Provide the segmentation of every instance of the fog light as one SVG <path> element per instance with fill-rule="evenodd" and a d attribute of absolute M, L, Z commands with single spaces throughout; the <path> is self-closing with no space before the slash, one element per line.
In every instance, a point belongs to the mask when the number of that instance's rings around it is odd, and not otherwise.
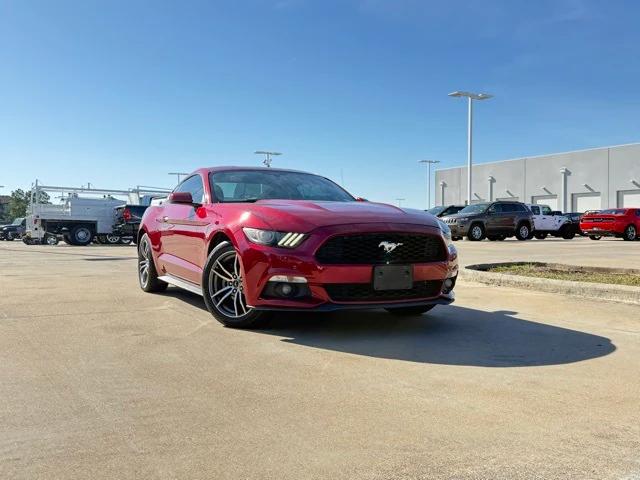
<path fill-rule="evenodd" d="M 451 292 L 455 286 L 457 277 L 458 276 L 454 277 L 448 278 L 444 280 L 443 285 L 442 291 L 445 295 Z"/>

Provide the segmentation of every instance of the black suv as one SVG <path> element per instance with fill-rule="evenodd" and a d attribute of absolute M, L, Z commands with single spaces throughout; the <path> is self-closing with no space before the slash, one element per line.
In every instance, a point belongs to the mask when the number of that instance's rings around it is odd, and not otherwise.
<path fill-rule="evenodd" d="M 446 205 L 442 206 L 437 206 L 427 210 L 426 211 L 431 214 L 437 217 L 443 217 L 455 214 L 464 208 L 464 205 L 461 206 L 457 205 Z"/>
<path fill-rule="evenodd" d="M 15 239 L 20 239 L 24 235 L 26 227 L 26 222 L 25 218 L 16 218 L 12 224 L 6 225 L 0 227 L 0 240 L 4 240 L 11 241 Z"/>
<path fill-rule="evenodd" d="M 453 239 L 459 239 L 466 236 L 469 240 L 478 241 L 487 238 L 491 240 L 503 240 L 508 237 L 514 236 L 519 240 L 526 240 L 532 238 L 534 225 L 532 213 L 523 203 L 512 201 L 497 201 L 469 205 L 456 214 L 441 218 L 450 228 Z"/>

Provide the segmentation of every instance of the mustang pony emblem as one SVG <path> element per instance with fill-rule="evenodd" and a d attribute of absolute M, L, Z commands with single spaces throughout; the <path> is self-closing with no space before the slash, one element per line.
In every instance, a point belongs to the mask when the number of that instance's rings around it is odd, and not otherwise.
<path fill-rule="evenodd" d="M 386 253 L 390 253 L 398 247 L 403 245 L 403 243 L 394 243 L 386 241 L 382 241 L 378 246 L 379 247 L 383 247 L 385 252 Z"/>

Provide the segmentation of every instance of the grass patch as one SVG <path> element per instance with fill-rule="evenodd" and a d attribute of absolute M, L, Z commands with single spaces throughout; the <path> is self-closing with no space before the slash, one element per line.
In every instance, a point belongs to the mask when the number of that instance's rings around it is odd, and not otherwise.
<path fill-rule="evenodd" d="M 487 271 L 514 275 L 561 280 L 576 281 L 594 283 L 626 285 L 640 287 L 640 274 L 628 273 L 593 272 L 554 268 L 550 266 L 531 264 L 516 264 L 514 265 L 508 265 L 498 266 L 491 268 Z"/>

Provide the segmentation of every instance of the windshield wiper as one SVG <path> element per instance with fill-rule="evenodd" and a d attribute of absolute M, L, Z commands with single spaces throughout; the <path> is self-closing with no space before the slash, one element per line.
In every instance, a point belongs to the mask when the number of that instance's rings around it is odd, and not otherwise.
<path fill-rule="evenodd" d="M 230 201 L 226 201 L 222 203 L 254 203 L 262 199 L 260 198 L 247 198 L 245 199 L 235 199 Z"/>

